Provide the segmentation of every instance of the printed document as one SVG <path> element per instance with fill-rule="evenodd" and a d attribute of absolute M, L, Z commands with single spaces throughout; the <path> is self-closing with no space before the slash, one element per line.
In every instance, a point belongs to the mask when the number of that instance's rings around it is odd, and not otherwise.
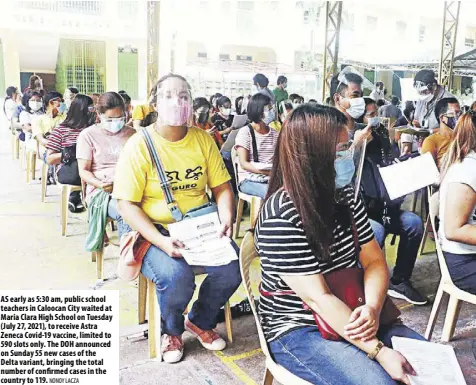
<path fill-rule="evenodd" d="M 248 120 L 248 116 L 246 115 L 234 115 L 233 121 L 231 126 L 233 129 L 238 128 L 244 127 L 246 124 Z"/>
<path fill-rule="evenodd" d="M 393 348 L 401 353 L 412 366 L 417 374 L 417 376 L 409 376 L 411 385 L 467 385 L 453 349 L 451 346 L 439 344 L 399 337 L 392 337 Z"/>
<path fill-rule="evenodd" d="M 192 266 L 220 266 L 225 265 L 237 259 L 237 255 L 231 243 L 231 239 L 227 237 L 220 237 L 221 224 L 217 212 L 193 218 L 187 219 L 176 223 L 170 224 L 168 227 L 171 237 L 178 239 L 185 245 L 185 248 L 180 250 L 187 263 Z"/>
<path fill-rule="evenodd" d="M 378 168 L 390 198 L 392 200 L 403 196 L 433 184 L 438 183 L 439 179 L 439 172 L 432 156 L 429 152 L 425 154 L 387 167 Z"/>

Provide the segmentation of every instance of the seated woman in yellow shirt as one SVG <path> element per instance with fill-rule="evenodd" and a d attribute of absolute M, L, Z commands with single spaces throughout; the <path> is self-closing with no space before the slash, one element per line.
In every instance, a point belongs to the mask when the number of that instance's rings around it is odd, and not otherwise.
<path fill-rule="evenodd" d="M 148 103 L 135 106 L 132 112 L 132 120 L 133 128 L 137 131 L 139 131 L 145 127 L 147 127 L 152 124 L 156 122 L 156 113 L 154 107 L 155 101 L 156 89 L 157 88 L 153 87 L 149 95 Z"/>
<path fill-rule="evenodd" d="M 152 244 L 143 260 L 141 272 L 156 284 L 158 300 L 161 311 L 163 328 L 162 347 L 164 361 L 169 363 L 178 362 L 183 356 L 182 334 L 185 329 L 192 333 L 204 347 L 210 350 L 223 350 L 227 344 L 214 330 L 220 310 L 239 286 L 241 281 L 238 260 L 223 266 L 203 267 L 207 276 L 201 286 L 199 295 L 185 321 L 183 314 L 193 295 L 195 287 L 193 270 L 181 256 L 182 245 L 178 240 L 171 238 L 166 228 L 168 224 L 175 222 L 168 208 L 155 167 L 151 159 L 143 134 L 137 133 L 126 143 L 117 165 L 113 194 L 118 201 L 119 211 L 125 222 Z M 217 203 L 219 216 L 222 224 L 221 236 L 231 237 L 234 213 L 233 206 L 233 193 L 229 182 L 230 178 L 216 145 L 210 135 L 197 127 L 190 127 L 192 120 L 192 99 L 189 85 L 183 77 L 171 74 L 160 79 L 157 84 L 157 103 L 158 119 L 154 126 L 147 128 L 170 183 L 173 196 L 182 214 L 208 202 L 206 187 L 210 188 Z"/>
<path fill-rule="evenodd" d="M 63 96 L 60 92 L 52 91 L 47 93 L 43 99 L 45 111 L 45 113 L 32 121 L 32 138 L 37 140 L 39 144 L 44 148 L 39 151 L 43 152 L 42 158 L 45 163 L 47 163 L 46 156 L 47 156 L 46 147 L 48 143 L 48 137 L 53 129 L 65 120 L 66 116 L 65 112 L 66 110 L 66 104 L 64 103 Z M 48 184 L 55 184 L 54 173 L 54 166 L 49 166 L 48 171 Z"/>
<path fill-rule="evenodd" d="M 64 113 L 66 109 L 62 94 L 55 91 L 47 93 L 44 98 L 44 104 L 46 113 L 33 121 L 32 126 L 32 132 L 33 136 L 44 148 L 48 142 L 47 137 L 53 129 L 60 124 L 64 120 L 66 116 Z"/>

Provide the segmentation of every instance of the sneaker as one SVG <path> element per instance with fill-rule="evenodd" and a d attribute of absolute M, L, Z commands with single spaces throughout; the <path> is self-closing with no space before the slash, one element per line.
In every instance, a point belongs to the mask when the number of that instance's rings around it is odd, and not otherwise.
<path fill-rule="evenodd" d="M 71 213 L 75 213 L 76 211 L 76 205 L 75 207 L 74 203 L 70 202 L 68 202 L 68 208 Z"/>
<path fill-rule="evenodd" d="M 198 327 L 189 320 L 187 315 L 185 319 L 185 329 L 198 339 L 204 348 L 214 351 L 220 351 L 226 348 L 226 343 L 222 337 L 214 330 L 203 330 Z"/>
<path fill-rule="evenodd" d="M 171 336 L 164 334 L 161 338 L 161 345 L 162 355 L 164 362 L 169 363 L 174 363 L 178 362 L 182 359 L 184 350 L 184 345 L 181 336 Z"/>
<path fill-rule="evenodd" d="M 415 305 L 424 305 L 428 303 L 428 299 L 420 294 L 412 285 L 410 281 L 406 280 L 397 285 L 392 283 L 391 280 L 388 291 L 388 295 L 393 298 L 406 300 L 406 301 Z"/>

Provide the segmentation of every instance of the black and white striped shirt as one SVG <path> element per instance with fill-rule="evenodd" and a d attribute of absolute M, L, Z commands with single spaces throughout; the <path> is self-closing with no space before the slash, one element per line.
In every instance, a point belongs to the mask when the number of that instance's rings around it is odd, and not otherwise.
<path fill-rule="evenodd" d="M 334 242 L 331 251 L 332 262 L 323 263 L 319 261 L 311 250 L 304 231 L 300 217 L 288 193 L 284 190 L 280 190 L 272 195 L 265 203 L 258 220 L 255 231 L 255 245 L 260 256 L 262 273 L 262 290 L 270 292 L 291 290 L 282 279 L 281 275 L 302 275 L 325 274 L 339 269 L 357 266 L 357 259 L 352 228 L 349 224 L 343 226 L 336 220 L 333 232 Z M 296 328 L 316 325 L 311 312 L 303 309 L 302 300 L 296 295 L 261 296 L 259 306 L 259 313 L 266 338 L 269 342 Z M 352 187 L 347 187 L 344 191 L 350 204 L 350 208 L 355 220 L 360 246 L 373 239 L 373 232 L 368 220 L 365 207 L 360 197 L 354 202 L 354 191 Z"/>

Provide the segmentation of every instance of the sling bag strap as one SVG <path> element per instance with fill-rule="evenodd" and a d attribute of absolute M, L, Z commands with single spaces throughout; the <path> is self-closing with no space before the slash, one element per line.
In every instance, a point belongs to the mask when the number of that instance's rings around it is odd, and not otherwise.
<path fill-rule="evenodd" d="M 183 215 L 174 199 L 171 188 L 171 184 L 168 180 L 159 156 L 153 142 L 149 132 L 145 129 L 141 131 L 144 137 L 149 153 L 154 164 L 160 181 L 160 185 L 163 191 L 166 201 L 168 209 L 169 209 L 174 220 L 178 222 L 183 219 Z"/>
<path fill-rule="evenodd" d="M 256 138 L 254 130 L 250 123 L 249 125 L 248 123 L 248 128 L 249 128 L 252 141 L 253 157 L 253 161 L 256 163 L 258 163 L 258 154 Z"/>

